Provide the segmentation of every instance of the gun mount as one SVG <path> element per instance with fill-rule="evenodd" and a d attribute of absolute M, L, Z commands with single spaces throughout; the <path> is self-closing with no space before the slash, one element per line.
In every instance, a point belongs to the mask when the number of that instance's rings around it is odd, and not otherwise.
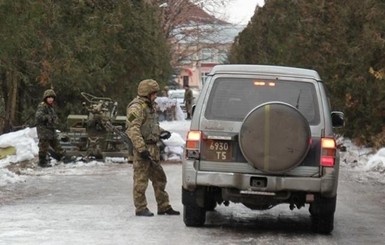
<path fill-rule="evenodd" d="M 125 136 L 125 132 L 126 116 L 117 116 L 117 109 L 118 103 L 110 98 L 102 97 L 97 97 L 88 93 L 82 92 L 81 94 L 86 101 L 82 103 L 83 109 L 81 114 L 70 114 L 67 118 L 67 132 L 63 132 L 59 133 L 59 137 L 62 147 L 66 150 L 67 155 L 76 156 L 90 157 L 98 159 L 102 159 L 108 156 L 113 157 L 129 157 L 130 142 L 128 142 L 129 138 Z"/>

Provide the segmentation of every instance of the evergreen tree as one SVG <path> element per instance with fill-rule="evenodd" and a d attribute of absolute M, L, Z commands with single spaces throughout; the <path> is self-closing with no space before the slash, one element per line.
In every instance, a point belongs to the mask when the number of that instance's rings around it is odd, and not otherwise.
<path fill-rule="evenodd" d="M 251 21 L 244 31 L 239 34 L 232 48 L 229 59 L 231 63 L 244 63 L 267 64 L 294 66 L 314 69 L 318 71 L 328 87 L 333 108 L 344 111 L 346 118 L 346 126 L 342 133 L 360 143 L 378 145 L 378 142 L 385 143 L 384 118 L 385 95 L 384 70 L 384 55 L 385 5 L 379 0 L 360 1 L 356 0 L 329 0 L 315 0 L 310 2 L 305 0 L 266 0 L 264 6 L 257 9 Z"/>
<path fill-rule="evenodd" d="M 169 47 L 160 26 L 158 10 L 140 0 L 134 1 L 94 1 L 90 0 L 78 1 L 60 1 L 56 0 L 44 1 L 31 0 L 19 3 L 21 1 L 3 0 L 0 4 L 0 17 L 3 21 L 0 24 L 0 72 L 3 85 L 1 91 L 5 102 L 6 120 L 9 124 L 7 130 L 11 129 L 13 125 L 20 125 L 27 121 L 34 112 L 44 90 L 48 88 L 54 88 L 58 95 L 59 114 L 63 122 L 69 113 L 78 113 L 81 109 L 81 99 L 80 92 L 84 91 L 102 97 L 110 97 L 119 102 L 119 113 L 124 115 L 126 105 L 136 94 L 137 85 L 141 79 L 152 78 L 165 83 L 171 74 Z"/>

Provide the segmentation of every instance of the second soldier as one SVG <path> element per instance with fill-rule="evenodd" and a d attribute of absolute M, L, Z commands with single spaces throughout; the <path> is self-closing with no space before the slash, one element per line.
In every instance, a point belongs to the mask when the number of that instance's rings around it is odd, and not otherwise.
<path fill-rule="evenodd" d="M 159 125 L 157 114 L 155 108 L 155 100 L 160 89 L 158 83 L 154 80 L 148 79 L 140 82 L 138 86 L 137 97 L 127 106 L 127 134 L 130 138 L 133 144 L 133 167 L 134 173 L 133 177 L 134 185 L 133 196 L 135 208 L 135 214 L 138 216 L 151 216 L 155 215 L 147 208 L 147 200 L 145 194 L 149 180 L 151 181 L 154 191 L 157 204 L 157 215 L 178 215 L 181 213 L 176 211 L 170 206 L 168 193 L 165 190 L 167 182 L 167 178 L 163 169 L 159 162 L 160 160 L 160 150 L 157 144 L 160 140 L 160 134 L 164 135 L 164 139 L 170 137 L 170 132 L 163 130 Z"/>

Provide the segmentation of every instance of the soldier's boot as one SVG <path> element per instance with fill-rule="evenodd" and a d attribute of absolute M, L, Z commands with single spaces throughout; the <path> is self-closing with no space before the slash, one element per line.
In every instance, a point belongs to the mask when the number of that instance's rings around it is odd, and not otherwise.
<path fill-rule="evenodd" d="M 72 162 L 76 160 L 76 157 L 74 156 L 64 155 L 61 159 L 62 162 L 66 164 Z"/>
<path fill-rule="evenodd" d="M 63 155 L 63 154 L 55 152 L 55 150 L 50 148 L 49 150 L 48 150 L 51 157 L 58 161 L 60 161 L 62 159 Z"/>
<path fill-rule="evenodd" d="M 158 211 L 158 215 L 180 215 L 180 212 L 175 210 L 171 207 L 170 208 L 164 211 Z"/>
<path fill-rule="evenodd" d="M 47 157 L 45 154 L 39 154 L 39 159 L 38 166 L 45 168 L 46 167 L 52 167 L 48 164 Z"/>
<path fill-rule="evenodd" d="M 144 209 L 144 210 L 136 212 L 136 216 L 141 216 L 150 217 L 155 215 L 147 208 Z"/>
<path fill-rule="evenodd" d="M 76 157 L 69 156 L 65 150 L 59 153 L 55 152 L 53 149 L 49 149 L 49 152 L 52 157 L 57 160 L 57 162 L 69 163 L 77 159 L 76 158 Z"/>

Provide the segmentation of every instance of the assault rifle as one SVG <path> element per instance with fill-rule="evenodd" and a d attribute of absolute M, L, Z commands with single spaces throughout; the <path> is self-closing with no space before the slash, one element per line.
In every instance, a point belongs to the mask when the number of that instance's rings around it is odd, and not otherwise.
<path fill-rule="evenodd" d="M 112 123 L 108 120 L 105 120 L 103 123 L 104 126 L 108 131 L 116 133 L 125 144 L 127 145 L 128 151 L 129 156 L 133 156 L 133 145 L 131 140 L 126 133 L 122 131 L 117 127 L 111 124 Z M 170 137 L 171 136 L 170 132 L 166 131 L 165 131 L 161 133 L 160 138 L 161 139 L 166 139 Z M 160 140 L 159 144 L 161 144 L 159 146 L 161 150 L 164 149 L 165 146 L 162 140 Z M 150 156 L 150 160 L 151 164 L 157 164 L 156 161 L 154 161 Z"/>
<path fill-rule="evenodd" d="M 121 140 L 121 141 L 125 143 L 127 147 L 129 156 L 132 156 L 133 154 L 133 145 L 131 140 L 126 133 L 122 131 L 117 127 L 111 124 L 112 123 L 108 120 L 105 120 L 103 123 L 104 126 L 108 131 L 113 132 L 119 136 Z"/>

